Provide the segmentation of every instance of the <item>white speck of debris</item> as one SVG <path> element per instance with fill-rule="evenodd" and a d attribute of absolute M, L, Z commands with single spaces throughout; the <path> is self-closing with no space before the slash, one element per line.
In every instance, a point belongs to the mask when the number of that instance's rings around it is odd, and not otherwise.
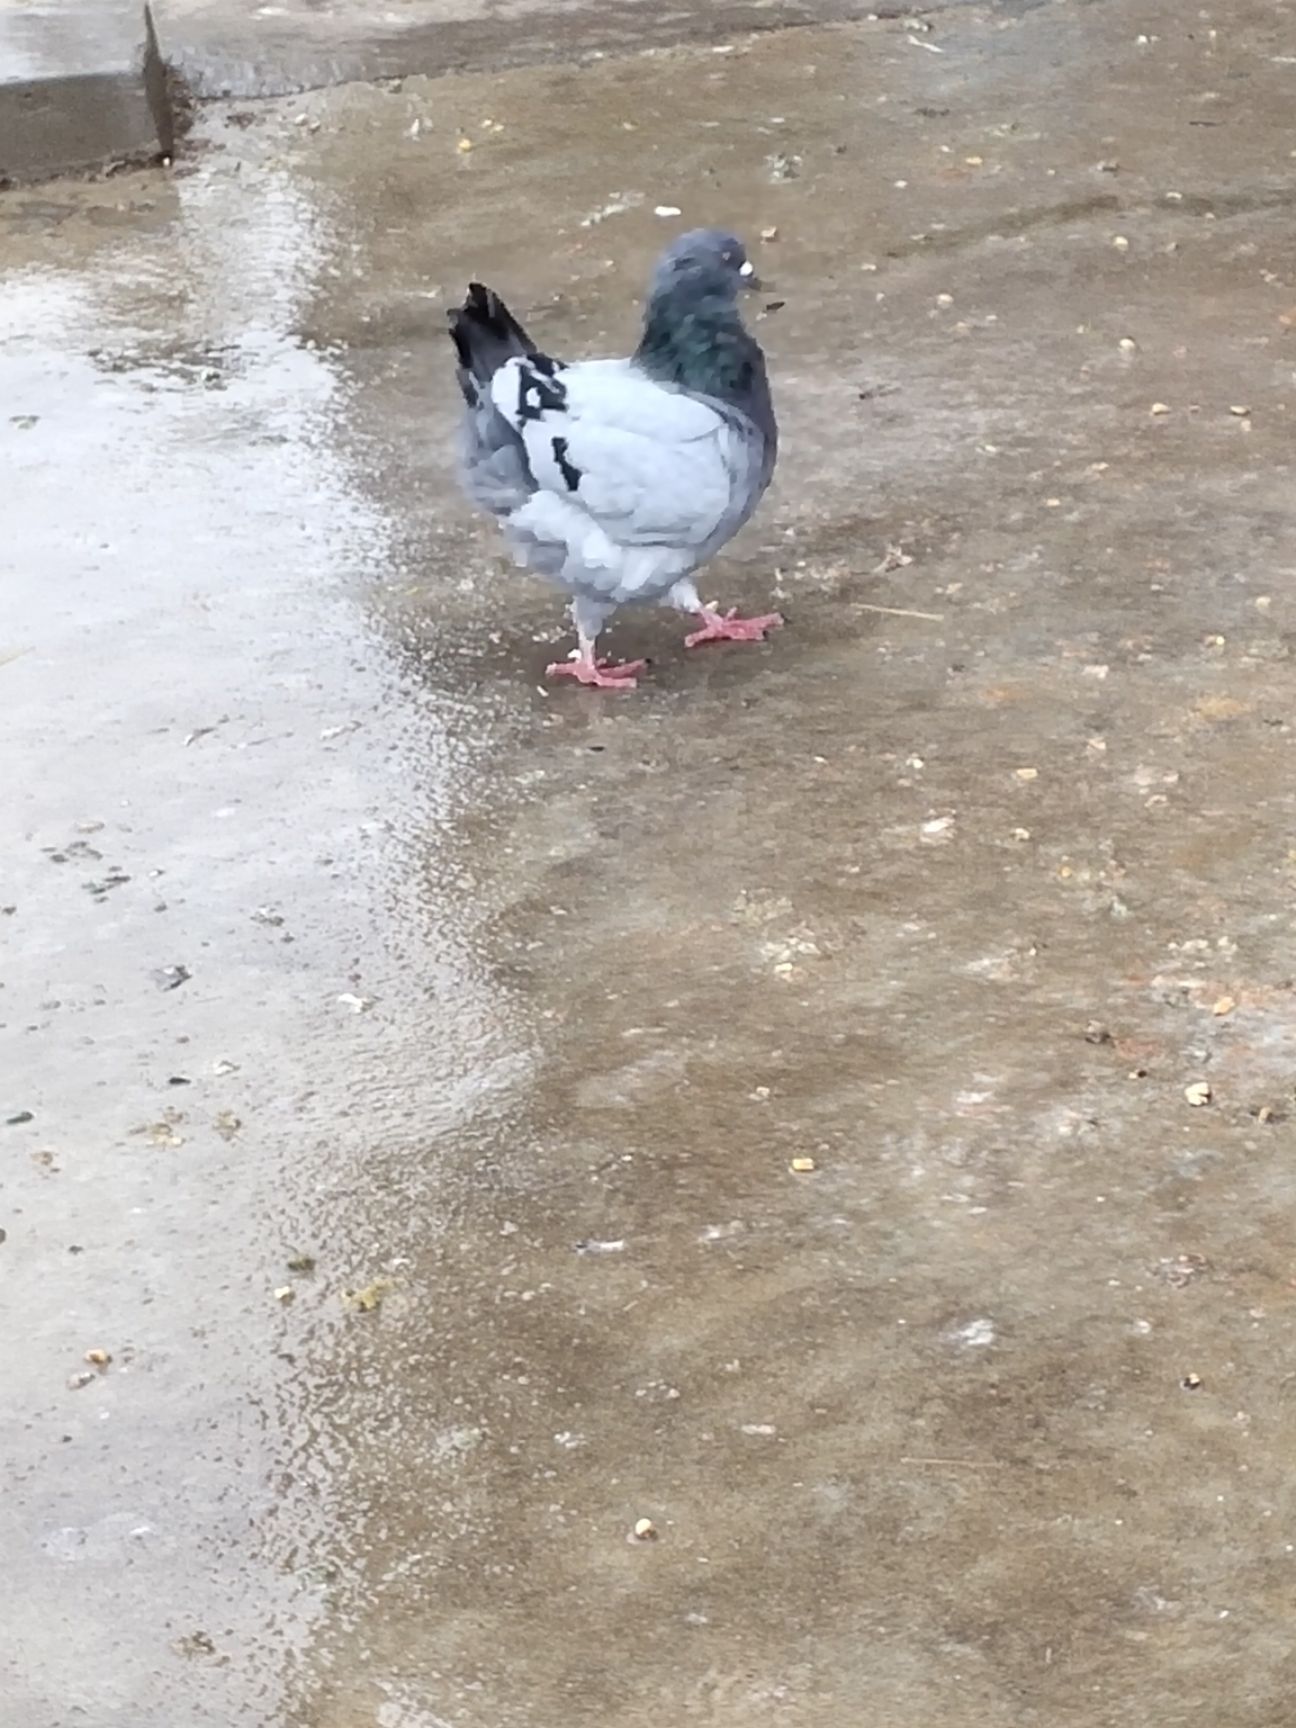
<path fill-rule="evenodd" d="M 672 205 L 663 204 L 654 207 L 654 214 L 661 218 L 670 218 L 679 216 L 683 213 L 680 207 Z"/>
<path fill-rule="evenodd" d="M 643 202 L 642 193 L 613 193 L 607 203 L 589 213 L 579 221 L 582 228 L 590 228 L 615 215 L 625 212 Z"/>
<path fill-rule="evenodd" d="M 1187 1086 L 1184 1091 L 1184 1096 L 1189 1105 L 1193 1107 L 1202 1107 L 1210 1103 L 1213 1095 L 1209 1083 L 1202 1081 L 1196 1081 Z"/>
<path fill-rule="evenodd" d="M 936 44 L 924 41 L 912 36 L 907 36 L 906 40 L 911 46 L 937 54 L 943 54 L 944 50 Z"/>
<path fill-rule="evenodd" d="M 935 841 L 947 837 L 954 826 L 955 820 L 954 815 L 945 815 L 926 820 L 920 826 L 920 834 L 925 841 Z"/>
<path fill-rule="evenodd" d="M 995 1340 L 996 1335 L 993 1321 L 984 1317 L 978 1317 L 962 1325 L 952 1328 L 947 1335 L 951 1342 L 968 1349 L 978 1349 L 990 1346 Z"/>
<path fill-rule="evenodd" d="M 635 1540 L 643 1542 L 655 1539 L 658 1533 L 655 1525 L 651 1519 L 645 1518 L 639 1518 L 633 1526 L 633 1536 Z"/>
<path fill-rule="evenodd" d="M 349 1007 L 354 1012 L 358 1014 L 368 1011 L 374 1004 L 374 998 L 359 995 L 349 992 L 338 994 L 336 999 L 339 1004 Z"/>
<path fill-rule="evenodd" d="M 734 1220 L 724 1224 L 714 1224 L 706 1226 L 699 1234 L 699 1242 L 708 1243 L 727 1240 L 741 1233 L 745 1227 L 741 1220 Z"/>
<path fill-rule="evenodd" d="M 766 1423 L 746 1423 L 741 1425 L 740 1431 L 745 1435 L 755 1437 L 771 1437 L 777 1435 L 777 1430 L 774 1425 Z"/>
<path fill-rule="evenodd" d="M 602 1255 L 608 1255 L 623 1252 L 626 1247 L 625 1239 L 603 1240 L 587 1240 L 580 1241 L 576 1246 L 579 1251 L 587 1254 Z"/>

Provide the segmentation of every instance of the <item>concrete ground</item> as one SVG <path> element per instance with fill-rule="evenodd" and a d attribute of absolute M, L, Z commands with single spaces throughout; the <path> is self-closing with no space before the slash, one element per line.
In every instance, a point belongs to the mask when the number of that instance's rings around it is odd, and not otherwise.
<path fill-rule="evenodd" d="M 1296 1686 L 1292 1316 L 1296 1302 L 1294 637 L 1296 346 L 1296 7 L 1103 0 L 811 28 L 633 57 L 206 108 L 179 170 L 8 193 L 0 203 L 0 645 L 3 1456 L 4 1720 L 15 1728 L 757 1728 L 1288 1728 Z M 626 351 L 649 258 L 680 224 L 722 219 L 754 238 L 771 287 L 759 308 L 786 439 L 776 487 L 707 590 L 790 619 L 768 646 L 682 653 L 678 619 L 623 612 L 608 645 L 655 661 L 633 698 L 541 686 L 565 627 L 556 597 L 515 574 L 452 488 L 453 391 L 442 314 L 471 273 L 496 284 L 560 353 Z"/>

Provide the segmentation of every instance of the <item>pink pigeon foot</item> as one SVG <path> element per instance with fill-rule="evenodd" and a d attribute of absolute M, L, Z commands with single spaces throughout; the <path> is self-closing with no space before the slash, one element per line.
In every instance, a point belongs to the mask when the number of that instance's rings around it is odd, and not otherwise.
<path fill-rule="evenodd" d="M 703 627 L 684 638 L 686 648 L 693 648 L 712 641 L 763 641 L 770 630 L 781 627 L 784 622 L 782 616 L 776 613 L 750 618 L 738 618 L 736 607 L 723 614 L 711 608 L 703 608 L 699 614 Z"/>
<path fill-rule="evenodd" d="M 644 660 L 618 663 L 610 660 L 595 660 L 593 655 L 547 665 L 547 675 L 552 678 L 571 678 L 587 686 L 612 690 L 629 691 L 637 687 L 637 674 L 643 671 L 648 663 Z"/>

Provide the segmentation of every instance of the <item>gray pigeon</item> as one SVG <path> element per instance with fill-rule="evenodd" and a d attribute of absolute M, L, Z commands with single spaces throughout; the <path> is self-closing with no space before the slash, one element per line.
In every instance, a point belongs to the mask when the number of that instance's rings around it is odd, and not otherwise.
<path fill-rule="evenodd" d="M 496 294 L 476 282 L 449 321 L 466 409 L 462 432 L 462 480 L 471 500 L 500 519 L 517 562 L 570 592 L 579 645 L 570 660 L 548 666 L 548 673 L 609 689 L 633 689 L 645 662 L 616 663 L 596 658 L 596 639 L 617 605 L 653 601 L 698 616 L 701 627 L 686 638 L 686 647 L 721 640 L 759 640 L 783 622 L 778 614 L 746 619 L 708 607 L 701 601 L 693 576 L 746 522 L 769 484 L 777 455 L 777 429 L 762 350 L 740 321 L 737 291 L 754 278 L 740 240 L 718 230 L 696 230 L 677 239 L 660 258 L 652 277 L 640 343 L 632 358 L 563 363 L 539 351 Z"/>

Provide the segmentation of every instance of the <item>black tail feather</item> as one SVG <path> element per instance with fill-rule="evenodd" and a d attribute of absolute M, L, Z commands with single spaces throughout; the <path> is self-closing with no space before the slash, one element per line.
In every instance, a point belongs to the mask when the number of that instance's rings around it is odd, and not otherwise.
<path fill-rule="evenodd" d="M 450 333 L 459 359 L 459 381 L 466 397 L 472 404 L 476 399 L 475 385 L 484 385 L 509 358 L 519 355 L 533 357 L 539 352 L 525 330 L 512 315 L 499 296 L 481 283 L 471 283 L 462 307 L 448 314 Z"/>

